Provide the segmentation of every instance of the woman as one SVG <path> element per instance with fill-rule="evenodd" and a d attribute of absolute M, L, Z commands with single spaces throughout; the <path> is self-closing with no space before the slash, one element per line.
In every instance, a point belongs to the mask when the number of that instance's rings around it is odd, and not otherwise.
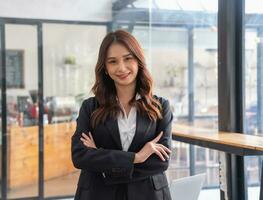
<path fill-rule="evenodd" d="M 171 199 L 167 181 L 164 171 L 168 168 L 168 163 L 171 144 L 171 125 L 173 116 L 168 101 L 152 94 L 152 79 L 146 67 L 145 60 L 142 49 L 136 39 L 126 31 L 119 30 L 107 34 L 100 47 L 98 59 L 95 70 L 96 80 L 92 90 L 95 96 L 84 101 L 81 107 L 77 121 L 77 127 L 72 139 L 72 158 L 74 166 L 81 170 L 77 191 L 75 197 L 76 200 L 169 200 Z"/>

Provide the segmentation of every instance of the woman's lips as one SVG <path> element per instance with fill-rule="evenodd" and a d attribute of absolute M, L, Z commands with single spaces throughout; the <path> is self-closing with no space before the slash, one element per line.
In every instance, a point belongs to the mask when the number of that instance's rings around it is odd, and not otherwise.
<path fill-rule="evenodd" d="M 124 79 L 128 77 L 130 73 L 126 73 L 126 74 L 117 75 L 120 79 Z"/>

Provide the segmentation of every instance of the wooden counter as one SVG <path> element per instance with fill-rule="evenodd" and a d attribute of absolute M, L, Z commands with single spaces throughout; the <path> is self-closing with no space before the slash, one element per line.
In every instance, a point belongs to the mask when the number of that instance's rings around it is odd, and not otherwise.
<path fill-rule="evenodd" d="M 15 188 L 33 184 L 38 184 L 38 126 L 33 126 L 31 127 L 9 127 L 8 136 L 8 189 L 12 189 Z M 75 130 L 76 125 L 75 121 L 71 123 L 67 123 L 51 124 L 44 126 L 44 172 L 45 180 L 62 176 L 69 174 L 77 170 L 72 166 L 71 157 L 71 137 Z"/>
<path fill-rule="evenodd" d="M 8 137 L 8 189 L 34 184 L 38 184 L 38 126 L 31 127 L 10 127 Z M 243 156 L 248 155 L 263 155 L 263 137 L 233 133 L 218 132 L 218 131 L 192 127 L 181 125 L 173 125 L 173 139 L 179 141 L 225 152 Z M 71 162 L 71 137 L 75 130 L 76 122 L 64 123 L 45 125 L 44 128 L 44 170 L 45 180 L 66 175 L 76 171 Z"/>
<path fill-rule="evenodd" d="M 172 136 L 174 140 L 183 142 L 204 147 L 238 155 L 242 156 L 253 155 L 263 155 L 263 137 L 261 136 L 249 135 L 236 133 L 222 132 L 217 131 L 203 128 L 199 128 L 182 125 L 173 125 L 173 131 L 172 129 L 173 134 Z"/>

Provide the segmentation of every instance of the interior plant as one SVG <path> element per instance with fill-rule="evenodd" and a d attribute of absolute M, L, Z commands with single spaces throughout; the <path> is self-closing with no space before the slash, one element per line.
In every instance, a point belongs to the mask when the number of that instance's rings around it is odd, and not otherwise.
<path fill-rule="evenodd" d="M 66 56 L 64 59 L 64 64 L 75 65 L 76 65 L 76 60 L 75 56 Z"/>

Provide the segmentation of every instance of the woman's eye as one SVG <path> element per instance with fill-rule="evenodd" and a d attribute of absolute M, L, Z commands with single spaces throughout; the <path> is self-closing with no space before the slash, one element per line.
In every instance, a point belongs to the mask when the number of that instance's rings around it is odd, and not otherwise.
<path fill-rule="evenodd" d="M 113 60 L 109 61 L 108 62 L 108 63 L 113 64 L 115 64 L 117 62 Z"/>
<path fill-rule="evenodd" d="M 126 60 L 131 60 L 133 58 L 131 57 L 126 57 Z"/>

